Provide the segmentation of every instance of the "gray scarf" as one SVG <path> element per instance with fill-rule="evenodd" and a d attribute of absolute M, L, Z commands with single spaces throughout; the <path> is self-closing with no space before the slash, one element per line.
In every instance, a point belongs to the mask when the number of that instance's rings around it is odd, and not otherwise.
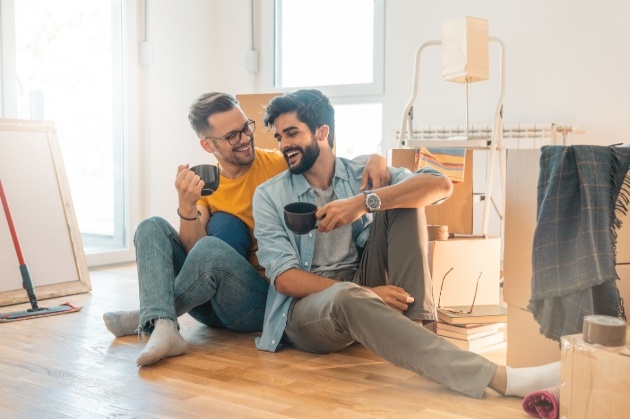
<path fill-rule="evenodd" d="M 541 327 L 540 332 L 548 338 L 559 341 L 561 336 L 580 333 L 584 316 L 590 314 L 601 314 L 626 318 L 615 281 L 619 279 L 616 270 L 616 230 L 622 225 L 615 210 L 627 213 L 630 194 L 630 147 L 577 145 L 579 146 L 547 146 L 542 148 L 537 200 L 537 225 L 534 233 L 532 259 L 532 292 L 528 307 Z"/>

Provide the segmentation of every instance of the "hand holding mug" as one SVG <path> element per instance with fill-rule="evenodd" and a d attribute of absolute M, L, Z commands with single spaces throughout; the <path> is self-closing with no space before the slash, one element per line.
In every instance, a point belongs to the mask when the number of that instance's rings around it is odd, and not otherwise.
<path fill-rule="evenodd" d="M 218 167 L 214 165 L 206 164 L 194 166 L 188 169 L 199 176 L 204 183 L 204 185 L 201 191 L 201 196 L 206 196 L 210 195 L 217 190 L 219 186 L 220 176 L 220 172 Z"/>

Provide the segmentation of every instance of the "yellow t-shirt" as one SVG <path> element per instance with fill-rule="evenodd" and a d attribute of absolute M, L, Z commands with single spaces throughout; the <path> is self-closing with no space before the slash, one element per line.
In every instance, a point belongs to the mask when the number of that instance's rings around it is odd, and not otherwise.
<path fill-rule="evenodd" d="M 225 212 L 235 215 L 248 226 L 252 239 L 252 247 L 249 257 L 249 262 L 263 274 L 264 269 L 259 266 L 256 254 L 258 247 L 257 242 L 253 236 L 254 222 L 252 207 L 253 196 L 257 186 L 287 169 L 287 164 L 282 154 L 277 150 L 270 150 L 255 148 L 255 159 L 248 171 L 242 176 L 232 180 L 221 175 L 218 189 L 211 195 L 201 197 L 196 204 L 208 207 L 211 214 L 217 212 Z"/>

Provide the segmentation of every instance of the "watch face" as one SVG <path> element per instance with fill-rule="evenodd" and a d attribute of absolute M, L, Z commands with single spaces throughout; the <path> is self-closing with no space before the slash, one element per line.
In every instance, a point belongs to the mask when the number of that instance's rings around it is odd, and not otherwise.
<path fill-rule="evenodd" d="M 380 198 L 375 194 L 371 194 L 367 196 L 366 201 L 366 205 L 371 211 L 375 211 L 379 209 L 380 207 Z"/>

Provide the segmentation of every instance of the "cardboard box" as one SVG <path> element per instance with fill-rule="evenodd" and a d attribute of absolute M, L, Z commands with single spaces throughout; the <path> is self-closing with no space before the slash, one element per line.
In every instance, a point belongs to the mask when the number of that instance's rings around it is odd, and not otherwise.
<path fill-rule="evenodd" d="M 621 278 L 617 281 L 617 286 L 620 292 L 621 297 L 625 303 L 625 309 L 626 315 L 630 314 L 630 264 L 620 264 L 616 266 L 617 275 Z"/>
<path fill-rule="evenodd" d="M 581 333 L 562 337 L 560 405 L 560 417 L 574 419 L 599 417 L 604 418 L 617 418 L 628 417 L 630 410 L 630 356 L 625 356 L 620 353 L 625 347 L 607 347 L 589 344 L 583 341 Z M 626 346 L 630 348 L 630 330 L 627 334 Z"/>
<path fill-rule="evenodd" d="M 623 224 L 621 228 L 617 232 L 617 258 L 616 262 L 619 264 L 630 264 L 630 210 L 625 216 L 619 212 L 617 212 L 618 215 Z"/>
<path fill-rule="evenodd" d="M 507 150 L 506 181 L 505 232 L 504 237 L 504 278 L 503 295 L 504 301 L 521 308 L 527 308 L 531 294 L 532 256 L 533 238 L 536 225 L 537 188 L 539 171 L 540 150 Z"/>
<path fill-rule="evenodd" d="M 472 151 L 467 151 L 466 156 L 464 174 L 464 182 L 459 184 L 454 185 L 452 196 L 444 202 L 438 205 L 426 207 L 427 224 L 431 225 L 447 225 L 450 233 L 454 233 L 471 234 L 473 227 L 473 190 L 472 186 L 473 172 L 473 156 Z M 395 167 L 404 167 L 412 171 L 414 170 L 415 149 L 392 149 L 388 151 L 388 165 Z"/>
<path fill-rule="evenodd" d="M 520 307 L 508 303 L 507 341 L 506 364 L 512 368 L 537 366 L 555 362 L 560 360 L 560 343 L 547 338 L 540 333 L 540 326 L 533 317 L 532 313 Z"/>
<path fill-rule="evenodd" d="M 239 102 L 241 108 L 247 117 L 254 120 L 256 124 L 255 141 L 256 147 L 268 149 L 276 149 L 278 146 L 278 142 L 273 136 L 273 130 L 266 130 L 263 123 L 263 119 L 266 107 L 272 98 L 282 95 L 282 93 L 271 93 L 269 94 L 240 94 L 236 95 L 236 98 Z"/>
<path fill-rule="evenodd" d="M 432 276 L 434 301 L 437 305 L 443 280 L 448 271 L 452 268 L 451 272 L 447 275 L 442 291 L 441 306 L 471 305 L 474 297 L 477 280 L 481 274 L 474 304 L 500 304 L 500 257 L 501 239 L 496 237 L 488 238 L 454 238 L 446 240 L 429 242 L 429 265 Z"/>
<path fill-rule="evenodd" d="M 560 349 L 558 343 L 540 334 L 540 326 L 534 319 L 532 314 L 523 307 L 508 303 L 507 345 L 506 364 L 512 367 L 523 367 L 541 365 L 560 360 Z M 630 264 L 621 264 L 616 267 L 620 280 L 616 282 L 622 298 L 625 303 L 625 312 L 630 313 Z"/>

